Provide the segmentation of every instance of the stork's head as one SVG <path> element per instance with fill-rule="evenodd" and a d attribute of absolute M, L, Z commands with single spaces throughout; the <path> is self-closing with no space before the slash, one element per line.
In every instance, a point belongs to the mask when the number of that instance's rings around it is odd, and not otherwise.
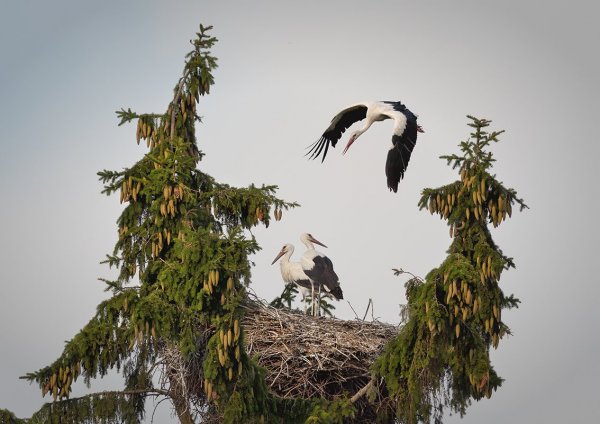
<path fill-rule="evenodd" d="M 350 147 L 355 141 L 363 132 L 364 131 L 358 130 L 352 133 L 348 142 L 343 151 L 343 155 L 344 154 L 348 151 Z"/>
<path fill-rule="evenodd" d="M 307 244 L 307 242 L 316 244 L 326 248 L 328 247 L 316 239 L 309 233 L 303 233 L 300 237 L 301 241 L 305 244 Z"/>
<path fill-rule="evenodd" d="M 272 265 L 276 262 L 284 255 L 288 253 L 289 253 L 290 257 L 294 250 L 294 246 L 291 244 L 285 244 L 282 248 L 278 254 L 272 262 Z"/>

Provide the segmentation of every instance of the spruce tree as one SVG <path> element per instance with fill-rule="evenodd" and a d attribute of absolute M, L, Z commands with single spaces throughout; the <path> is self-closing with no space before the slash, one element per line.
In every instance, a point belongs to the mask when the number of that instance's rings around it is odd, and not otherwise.
<path fill-rule="evenodd" d="M 251 275 L 250 255 L 260 248 L 247 230 L 282 218 L 282 211 L 298 205 L 275 197 L 276 186 L 236 188 L 216 181 L 198 168 L 203 156 L 196 142 L 197 109 L 202 96 L 209 94 L 217 62 L 209 51 L 217 40 L 209 34 L 211 27 L 200 27 L 171 100 L 163 114 L 141 113 L 123 109 L 117 112 L 121 124 L 135 123 L 137 143 L 146 142 L 147 151 L 141 160 L 121 171 L 99 171 L 106 195 L 118 194 L 124 209 L 118 220 L 118 240 L 105 262 L 119 271 L 116 280 L 103 280 L 110 297 L 98 305 L 96 314 L 66 345 L 58 360 L 23 377 L 38 384 L 44 397 L 49 394 L 55 402 L 44 405 L 28 422 L 39 423 L 138 423 L 144 416 L 145 398 L 156 395 L 170 399 L 180 422 L 271 423 L 336 423 L 361 421 L 353 402 L 365 394 L 371 399 L 371 383 L 358 393 L 334 399 L 283 399 L 267 390 L 264 371 L 246 354 L 242 317 L 250 311 L 247 291 Z M 380 398 L 380 422 L 439 421 L 445 406 L 463 414 L 471 400 L 490 395 L 501 383 L 490 363 L 488 350 L 510 331 L 501 318 L 501 310 L 516 306 L 519 300 L 503 294 L 497 283 L 503 270 L 514 266 L 512 259 L 504 256 L 491 237 L 488 224 L 499 225 L 511 212 L 514 204 L 526 207 L 514 190 L 506 188 L 489 172 L 494 159 L 486 149 L 502 132 L 486 132 L 489 121 L 471 118 L 472 138 L 461 144 L 461 154 L 442 157 L 460 171 L 461 179 L 438 189 L 425 189 L 419 205 L 447 220 L 453 240 L 446 261 L 427 275 L 425 281 L 413 277 L 407 284 L 408 319 L 398 338 L 391 341 L 373 367 L 373 378 L 385 381 L 385 395 Z M 81 378 L 87 383 L 113 369 L 120 371 L 126 383 L 122 390 L 89 394 L 78 398 L 70 398 L 72 383 Z M 277 307 L 290 307 L 295 293 L 292 285 L 276 301 Z"/>
<path fill-rule="evenodd" d="M 196 123 L 200 121 L 197 109 L 201 97 L 209 93 L 217 63 L 209 51 L 217 40 L 209 35 L 210 27 L 201 26 L 186 58 L 184 69 L 165 114 L 139 113 L 123 109 L 118 112 L 119 124 L 136 123 L 136 143 L 145 142 L 148 150 L 134 165 L 121 171 L 104 170 L 98 173 L 107 195 L 118 194 L 124 209 L 118 220 L 118 241 L 105 262 L 119 271 L 117 280 L 103 280 L 112 296 L 99 304 L 95 316 L 66 345 L 62 354 L 50 365 L 23 377 L 39 385 L 43 396 L 49 394 L 55 402 L 47 404 L 32 417 L 33 422 L 55 422 L 134 423 L 143 418 L 145 401 L 148 396 L 164 396 L 170 399 L 181 423 L 192 423 L 204 411 L 210 410 L 227 422 L 261 422 L 283 412 L 293 419 L 297 407 L 299 416 L 307 416 L 311 403 L 279 401 L 268 394 L 262 372 L 247 355 L 243 344 L 242 307 L 251 273 L 250 255 L 260 249 L 254 238 L 248 238 L 245 231 L 259 224 L 268 225 L 272 219 L 281 219 L 282 210 L 298 206 L 275 197 L 276 186 L 237 188 L 216 181 L 196 167 L 204 156 L 196 144 Z M 124 390 L 89 394 L 77 399 L 69 399 L 72 383 L 82 378 L 87 382 L 107 373 L 111 369 L 118 369 L 126 379 Z M 179 353 L 184 367 L 199 357 L 203 360 L 198 387 L 191 387 L 164 357 Z M 158 365 L 160 371 L 158 387 L 153 379 L 154 368 Z"/>
<path fill-rule="evenodd" d="M 6 409 L 0 409 L 0 423 L 5 424 L 25 424 L 27 420 L 23 420 L 18 418 L 10 411 Z"/>
<path fill-rule="evenodd" d="M 503 131 L 486 131 L 491 121 L 468 116 L 473 130 L 469 139 L 460 143 L 461 154 L 441 156 L 454 168 L 459 170 L 460 179 L 442 187 L 424 189 L 418 206 L 447 221 L 452 242 L 447 252 L 448 256 L 442 264 L 428 273 L 424 281 L 418 278 L 411 278 L 406 285 L 408 319 L 399 336 L 388 345 L 373 367 L 375 376 L 383 378 L 387 389 L 394 402 L 394 410 L 391 414 L 401 423 L 433 422 L 440 423 L 445 408 L 463 414 L 471 401 L 490 396 L 503 382 L 491 365 L 489 353 L 491 347 L 497 348 L 501 339 L 510 333 L 510 329 L 502 319 L 502 311 L 517 306 L 519 302 L 513 295 L 505 295 L 498 284 L 503 271 L 515 266 L 512 258 L 505 256 L 492 239 L 489 226 L 496 227 L 512 214 L 513 205 L 518 205 L 522 209 L 527 207 L 514 190 L 506 187 L 490 172 L 494 161 L 492 153 L 487 150 Z"/>

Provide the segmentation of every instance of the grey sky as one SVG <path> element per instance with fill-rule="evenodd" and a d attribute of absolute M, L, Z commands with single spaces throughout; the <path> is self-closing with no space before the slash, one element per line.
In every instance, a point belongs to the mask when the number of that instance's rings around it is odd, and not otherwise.
<path fill-rule="evenodd" d="M 341 279 L 346 299 L 360 312 L 372 297 L 377 318 L 397 323 L 399 303 L 404 303 L 404 278 L 394 277 L 390 268 L 400 267 L 422 276 L 442 261 L 450 241 L 445 223 L 416 207 L 421 189 L 451 182 L 456 176 L 437 156 L 456 151 L 458 142 L 467 137 L 466 113 L 494 120 L 493 129 L 507 129 L 495 151 L 498 178 L 517 190 L 531 207 L 492 232 L 505 254 L 514 257 L 518 268 L 502 275 L 501 286 L 522 300 L 521 308 L 503 315 L 514 333 L 492 354 L 495 368 L 507 381 L 492 398 L 473 405 L 463 420 L 449 416 L 447 423 L 589 422 L 599 418 L 598 390 L 600 341 L 595 310 L 600 292 L 596 263 L 598 230 L 594 219 L 598 206 L 597 132 L 600 73 L 598 7 L 594 2 L 411 2 L 218 2 L 214 1 L 144 2 L 4 1 L 0 22 L 0 113 L 2 125 L 0 172 L 2 238 L 0 276 L 4 296 L 0 296 L 0 406 L 27 417 L 43 403 L 39 391 L 16 377 L 54 361 L 67 341 L 87 322 L 106 293 L 96 277 L 111 277 L 111 271 L 98 263 L 117 240 L 115 221 L 121 209 L 117 199 L 101 196 L 96 171 L 129 166 L 145 152 L 134 143 L 134 126 L 118 127 L 114 111 L 125 106 L 140 112 L 163 112 L 199 23 L 214 25 L 219 63 L 213 92 L 198 106 L 205 123 L 198 128 L 198 144 L 207 155 L 200 167 L 220 181 L 236 185 L 271 183 L 280 185 L 280 196 L 303 204 L 266 230 L 253 231 L 264 250 L 255 256 L 254 291 L 269 300 L 283 288 L 278 267 L 269 265 L 283 244 L 291 241 L 301 252 L 299 234 L 308 231 L 325 243 Z M 325 163 L 309 162 L 302 155 L 340 109 L 360 100 L 401 100 L 417 115 L 424 129 L 397 194 L 387 192 L 383 166 L 393 123 L 377 123 L 342 157 L 340 148 L 331 150 Z M 355 317 L 347 303 L 337 303 L 336 316 L 348 319 Z M 96 387 L 110 387 L 112 379 Z"/>

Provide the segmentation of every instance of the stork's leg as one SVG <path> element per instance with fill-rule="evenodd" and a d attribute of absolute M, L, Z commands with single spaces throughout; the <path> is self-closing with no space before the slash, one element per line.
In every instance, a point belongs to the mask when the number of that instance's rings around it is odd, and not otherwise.
<path fill-rule="evenodd" d="M 304 312 L 306 316 L 308 313 L 308 308 L 309 306 L 307 301 L 306 300 L 307 295 L 306 297 L 303 293 Z"/>
<path fill-rule="evenodd" d="M 310 295 L 307 292 L 304 297 L 305 307 L 305 314 L 308 315 L 308 312 L 309 308 L 311 305 L 309 303 L 309 299 L 308 301 Z"/>
<path fill-rule="evenodd" d="M 311 282 L 311 310 L 312 316 L 315 316 L 315 308 L 314 299 L 315 301 L 314 292 L 314 283 Z"/>
<path fill-rule="evenodd" d="M 304 307 L 304 312 L 306 316 L 307 311 L 306 298 L 304 291 L 301 291 L 302 299 L 302 301 L 301 302 Z"/>
<path fill-rule="evenodd" d="M 321 291 L 321 285 L 319 285 L 318 295 L 317 304 L 317 316 L 320 316 L 320 309 Z"/>

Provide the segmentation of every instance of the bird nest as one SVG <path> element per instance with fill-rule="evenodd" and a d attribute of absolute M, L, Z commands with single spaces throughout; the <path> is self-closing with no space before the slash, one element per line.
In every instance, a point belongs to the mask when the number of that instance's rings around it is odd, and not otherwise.
<path fill-rule="evenodd" d="M 272 392 L 283 398 L 309 398 L 322 397 L 330 400 L 342 395 L 350 396 L 359 410 L 359 421 L 372 422 L 378 407 L 382 407 L 386 400 L 382 398 L 382 390 L 377 390 L 378 383 L 371 381 L 370 367 L 387 343 L 399 333 L 399 327 L 376 321 L 353 320 L 349 321 L 332 318 L 308 316 L 300 312 L 286 309 L 277 309 L 258 301 L 253 301 L 247 305 L 248 310 L 243 321 L 245 332 L 245 342 L 248 353 L 256 357 L 259 364 L 267 370 L 266 382 Z M 364 395 L 368 390 L 379 398 L 377 402 L 370 403 Z"/>
<path fill-rule="evenodd" d="M 330 398 L 337 395 L 356 393 L 370 381 L 370 366 L 388 341 L 398 333 L 398 327 L 378 322 L 348 321 L 331 318 L 307 316 L 297 311 L 274 308 L 259 302 L 252 302 L 243 322 L 246 334 L 245 342 L 249 354 L 257 356 L 259 364 L 267 370 L 267 383 L 272 391 L 283 398 L 299 397 L 303 398 L 322 397 Z"/>
<path fill-rule="evenodd" d="M 359 411 L 354 422 L 373 422 L 379 408 L 389 407 L 385 391 L 377 381 L 372 381 L 370 367 L 387 343 L 399 333 L 399 327 L 375 321 L 352 320 L 348 321 L 332 318 L 308 316 L 298 311 L 275 308 L 253 297 L 244 304 L 246 311 L 242 324 L 245 332 L 245 343 L 248 354 L 256 358 L 259 365 L 266 370 L 266 382 L 272 393 L 281 398 L 317 398 L 334 399 L 340 396 L 349 396 Z M 181 369 L 182 384 L 197 394 L 194 410 L 204 410 L 203 416 L 208 422 L 217 422 L 218 418 L 201 406 L 205 400 L 200 386 L 201 364 L 206 341 L 212 331 L 206 328 L 204 340 L 193 361 L 182 361 L 180 353 L 168 348 L 170 370 Z"/>

